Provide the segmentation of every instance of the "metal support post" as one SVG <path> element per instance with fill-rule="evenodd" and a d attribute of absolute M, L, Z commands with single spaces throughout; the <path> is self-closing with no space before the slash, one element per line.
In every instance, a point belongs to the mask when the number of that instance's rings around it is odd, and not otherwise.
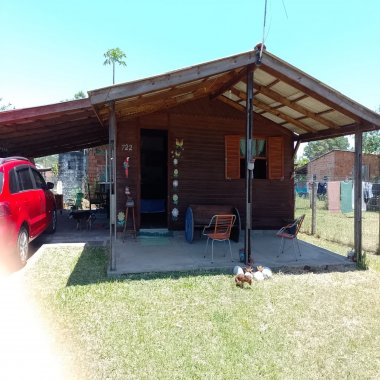
<path fill-rule="evenodd" d="M 253 170 L 249 166 L 252 156 L 252 146 L 253 124 L 253 75 L 253 66 L 249 66 L 247 69 L 247 87 L 246 110 L 246 123 L 245 150 L 246 154 L 245 177 L 246 199 L 246 212 L 245 235 L 244 250 L 246 257 L 246 264 L 249 265 L 253 264 L 253 259 L 251 253 L 251 240 L 252 218 L 252 190 Z"/>
<path fill-rule="evenodd" d="M 110 209 L 110 271 L 116 271 L 116 255 L 115 251 L 116 247 L 117 228 L 116 221 L 116 131 L 117 127 L 116 122 L 115 106 L 112 102 L 110 109 L 109 139 L 109 179 L 110 185 L 109 189 Z"/>
<path fill-rule="evenodd" d="M 356 259 L 358 263 L 362 263 L 363 256 L 362 255 L 362 132 L 358 131 L 355 134 L 355 169 L 354 198 L 355 196 L 354 203 L 355 207 L 354 212 L 354 242 Z"/>

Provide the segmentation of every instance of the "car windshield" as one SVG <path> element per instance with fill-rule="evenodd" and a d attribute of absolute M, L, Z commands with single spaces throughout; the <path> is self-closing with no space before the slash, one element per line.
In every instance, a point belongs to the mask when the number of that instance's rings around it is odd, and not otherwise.
<path fill-rule="evenodd" d="M 2 193 L 3 187 L 3 172 L 0 172 L 0 194 Z"/>

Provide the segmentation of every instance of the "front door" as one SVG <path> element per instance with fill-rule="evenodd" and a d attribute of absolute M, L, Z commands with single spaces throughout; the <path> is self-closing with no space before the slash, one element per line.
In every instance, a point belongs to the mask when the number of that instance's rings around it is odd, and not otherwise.
<path fill-rule="evenodd" d="M 140 209 L 141 215 L 141 228 L 167 228 L 167 223 L 167 152 L 168 142 L 167 131 L 161 130 L 142 129 L 141 132 L 141 197 Z"/>

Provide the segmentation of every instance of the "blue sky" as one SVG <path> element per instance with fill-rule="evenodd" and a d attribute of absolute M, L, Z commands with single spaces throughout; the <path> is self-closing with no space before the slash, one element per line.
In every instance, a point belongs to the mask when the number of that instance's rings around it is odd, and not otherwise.
<path fill-rule="evenodd" d="M 17 108 L 48 104 L 72 98 L 76 92 L 96 89 L 112 84 L 112 70 L 110 66 L 103 66 L 104 54 L 108 49 L 118 47 L 127 54 L 127 67 L 116 67 L 116 82 L 121 83 L 252 50 L 263 36 L 264 0 L 143 0 L 137 1 L 59 0 L 0 0 L 0 95 L 3 104 L 9 102 Z M 268 0 L 265 40 L 268 51 L 313 76 L 372 110 L 378 109 L 380 102 L 380 0 Z"/>

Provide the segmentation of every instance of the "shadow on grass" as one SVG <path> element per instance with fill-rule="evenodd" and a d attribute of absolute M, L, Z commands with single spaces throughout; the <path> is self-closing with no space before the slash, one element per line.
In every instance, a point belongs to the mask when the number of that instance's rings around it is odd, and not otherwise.
<path fill-rule="evenodd" d="M 86 285 L 108 282 L 125 281 L 133 281 L 167 279 L 177 279 L 189 277 L 227 275 L 233 276 L 230 270 L 222 269 L 202 270 L 167 272 L 155 272 L 121 275 L 117 276 L 107 275 L 108 255 L 107 249 L 103 247 L 96 247 L 89 245 L 85 245 L 83 250 L 67 282 L 67 286 Z M 327 265 L 323 267 L 315 268 L 306 265 L 306 266 L 298 268 L 282 268 L 277 270 L 273 270 L 274 273 L 279 273 L 293 275 L 299 275 L 311 273 L 344 272 L 354 271 L 360 269 L 356 266 L 331 266 Z"/>
<path fill-rule="evenodd" d="M 97 283 L 111 281 L 107 276 L 107 264 L 108 260 L 107 253 L 107 249 L 103 247 L 95 247 L 91 245 L 86 244 L 74 268 L 69 277 L 67 282 L 67 286 L 82 285 L 96 284 Z"/>
<path fill-rule="evenodd" d="M 122 275 L 113 277 L 107 275 L 108 255 L 107 249 L 103 247 L 96 247 L 89 245 L 85 245 L 81 254 L 76 264 L 67 281 L 67 286 L 86 285 L 106 282 L 142 280 L 171 279 L 179 279 L 185 277 L 205 276 L 226 275 L 231 275 L 231 272 L 226 270 L 200 270 L 176 272 L 159 272 L 145 273 Z"/>

